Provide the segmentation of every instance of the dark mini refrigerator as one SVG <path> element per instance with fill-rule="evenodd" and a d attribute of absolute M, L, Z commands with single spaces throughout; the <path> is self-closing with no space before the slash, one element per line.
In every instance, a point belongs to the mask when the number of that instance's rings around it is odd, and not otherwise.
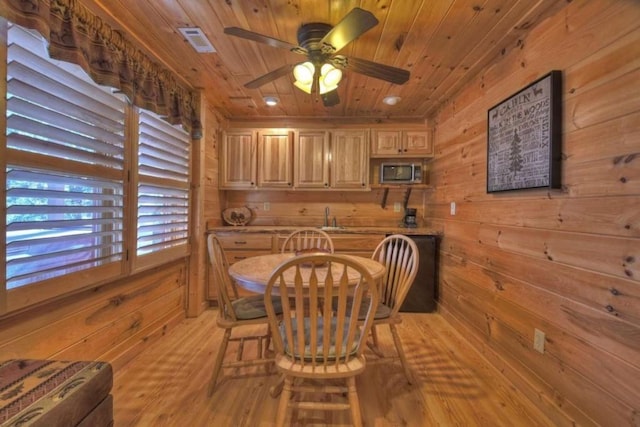
<path fill-rule="evenodd" d="M 400 309 L 401 312 L 434 312 L 436 309 L 437 289 L 438 243 L 438 236 L 430 235 L 408 235 L 417 245 L 419 253 L 419 263 L 416 277 Z"/>

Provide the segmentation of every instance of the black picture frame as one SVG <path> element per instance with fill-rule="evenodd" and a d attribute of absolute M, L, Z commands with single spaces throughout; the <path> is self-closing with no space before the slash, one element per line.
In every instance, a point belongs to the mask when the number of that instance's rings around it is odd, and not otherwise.
<path fill-rule="evenodd" d="M 487 116 L 487 193 L 522 189 L 541 188 L 561 188 L 561 176 L 560 163 L 561 159 L 562 117 L 562 73 L 558 70 L 553 70 L 489 109 Z"/>

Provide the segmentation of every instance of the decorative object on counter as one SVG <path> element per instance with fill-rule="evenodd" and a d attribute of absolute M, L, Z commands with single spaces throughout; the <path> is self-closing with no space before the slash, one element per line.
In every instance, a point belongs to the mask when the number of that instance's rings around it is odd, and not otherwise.
<path fill-rule="evenodd" d="M 488 110 L 487 161 L 487 193 L 509 190 L 532 188 L 561 188 L 560 169 L 562 132 L 561 128 L 562 120 L 562 80 L 561 71 L 554 70 Z"/>
<path fill-rule="evenodd" d="M 251 220 L 253 215 L 251 211 L 248 207 L 244 206 L 239 208 L 231 208 L 225 209 L 222 213 L 223 219 L 228 225 L 237 226 L 243 226 L 248 224 Z"/>

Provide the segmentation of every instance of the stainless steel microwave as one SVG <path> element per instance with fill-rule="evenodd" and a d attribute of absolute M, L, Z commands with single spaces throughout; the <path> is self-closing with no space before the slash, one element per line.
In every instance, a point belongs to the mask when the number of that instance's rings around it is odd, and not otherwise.
<path fill-rule="evenodd" d="M 417 184 L 422 183 L 422 168 L 421 164 L 413 163 L 382 163 L 380 166 L 380 184 Z"/>

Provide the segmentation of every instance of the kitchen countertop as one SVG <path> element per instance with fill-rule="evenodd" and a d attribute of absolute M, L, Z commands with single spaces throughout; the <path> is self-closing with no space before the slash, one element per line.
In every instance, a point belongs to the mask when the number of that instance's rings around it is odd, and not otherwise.
<path fill-rule="evenodd" d="M 431 228 L 422 227 L 412 228 L 395 227 L 391 226 L 387 227 L 375 227 L 349 226 L 344 228 L 328 229 L 323 230 L 330 234 L 334 233 L 347 234 L 364 234 L 369 233 L 392 234 L 419 235 L 442 235 L 442 232 Z M 257 226 L 227 226 L 209 227 L 207 232 L 242 232 L 265 233 L 289 233 L 295 230 L 307 226 Z M 320 227 L 311 227 L 320 229 Z"/>

